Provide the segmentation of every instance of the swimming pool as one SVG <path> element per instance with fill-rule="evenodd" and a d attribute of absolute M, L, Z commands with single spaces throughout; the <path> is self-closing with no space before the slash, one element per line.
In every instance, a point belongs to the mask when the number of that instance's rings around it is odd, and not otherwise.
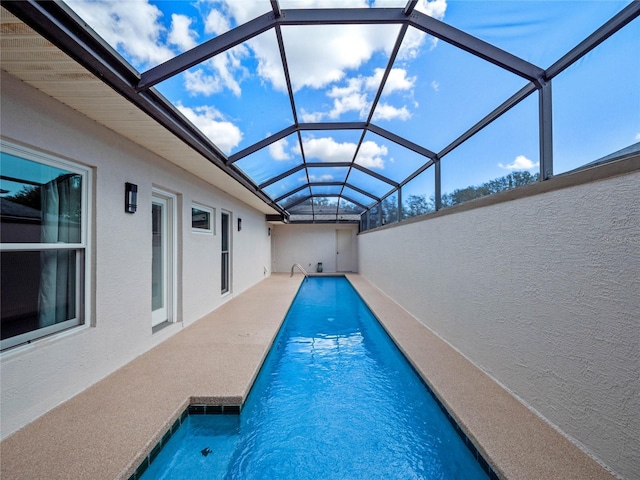
<path fill-rule="evenodd" d="M 415 372 L 344 277 L 312 277 L 303 283 L 276 338 L 240 415 L 189 415 L 143 475 L 142 479 L 316 479 L 372 479 L 484 479 L 488 477 Z"/>

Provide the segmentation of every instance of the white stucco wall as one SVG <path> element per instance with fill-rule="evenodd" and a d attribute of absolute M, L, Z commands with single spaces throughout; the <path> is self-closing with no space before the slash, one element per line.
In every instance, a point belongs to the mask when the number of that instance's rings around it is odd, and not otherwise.
<path fill-rule="evenodd" d="M 359 272 L 561 430 L 621 476 L 640 479 L 640 319 L 640 172 L 636 172 L 510 201 L 359 235 Z"/>
<path fill-rule="evenodd" d="M 55 156 L 90 166 L 94 169 L 92 271 L 94 288 L 89 297 L 94 312 L 89 320 L 90 326 L 78 328 L 1 353 L 1 432 L 4 437 L 102 378 L 216 308 L 227 299 L 257 283 L 270 273 L 271 249 L 264 215 L 170 163 L 141 148 L 63 105 L 3 73 L 1 115 L 2 137 Z M 175 192 L 178 197 L 178 227 L 177 317 L 179 321 L 152 335 L 151 321 L 151 202 L 152 186 Z M 232 286 L 230 295 L 222 296 L 220 292 L 220 210 L 227 210 L 232 216 Z M 215 208 L 216 235 L 195 234 L 191 230 L 191 201 Z M 138 211 L 134 214 L 124 213 L 124 182 L 138 184 Z M 242 231 L 237 231 L 235 220 L 242 217 Z"/>
<path fill-rule="evenodd" d="M 309 272 L 315 272 L 318 261 L 323 263 L 323 273 L 337 273 L 337 256 L 336 252 L 337 230 L 350 231 L 352 236 L 351 249 L 351 268 L 343 270 L 355 272 L 358 270 L 357 261 L 357 236 L 358 226 L 347 224 L 324 224 L 294 225 L 289 224 L 272 226 L 273 256 L 273 272 L 290 272 L 292 265 L 299 263 Z"/>

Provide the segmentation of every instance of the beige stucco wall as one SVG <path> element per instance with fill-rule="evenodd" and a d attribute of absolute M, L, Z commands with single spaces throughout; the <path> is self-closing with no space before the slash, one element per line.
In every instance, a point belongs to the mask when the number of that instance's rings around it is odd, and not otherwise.
<path fill-rule="evenodd" d="M 341 252 L 342 256 L 349 254 L 352 261 L 344 263 L 352 266 L 342 271 L 357 272 L 357 237 L 358 225 L 346 224 L 322 224 L 294 225 L 289 224 L 285 225 L 273 225 L 272 230 L 273 254 L 273 272 L 290 272 L 292 265 L 300 263 L 307 272 L 315 272 L 319 261 L 323 263 L 323 273 L 337 273 L 337 230 L 343 230 L 351 233 L 351 252 Z"/>
<path fill-rule="evenodd" d="M 93 202 L 92 291 L 89 298 L 93 312 L 89 320 L 90 326 L 78 328 L 1 353 L 1 433 L 4 437 L 107 375 L 219 306 L 230 297 L 245 290 L 270 274 L 271 248 L 264 215 L 170 163 L 143 149 L 10 76 L 2 73 L 1 125 L 3 138 L 61 158 L 88 165 L 94 169 Z M 151 195 L 154 186 L 176 193 L 178 206 L 178 226 L 177 322 L 152 335 L 151 326 Z M 220 210 L 228 211 L 232 218 L 232 292 L 223 297 L 220 292 Z M 216 209 L 217 235 L 203 235 L 191 232 L 191 205 L 193 201 Z M 124 182 L 138 184 L 138 211 L 133 215 L 124 213 Z M 242 218 L 242 231 L 237 231 L 236 218 Z"/>
<path fill-rule="evenodd" d="M 637 479 L 640 468 L 640 251 L 640 174 L 636 158 L 630 173 L 451 214 L 437 214 L 417 222 L 362 234 L 358 239 L 360 273 L 553 424 L 621 476 Z"/>

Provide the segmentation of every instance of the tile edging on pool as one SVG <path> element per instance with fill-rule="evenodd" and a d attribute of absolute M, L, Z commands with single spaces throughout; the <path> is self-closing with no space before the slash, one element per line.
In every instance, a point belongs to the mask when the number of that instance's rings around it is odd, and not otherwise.
<path fill-rule="evenodd" d="M 145 456 L 141 460 L 137 462 L 137 466 L 132 474 L 128 476 L 128 480 L 139 480 L 162 449 L 190 415 L 239 415 L 241 411 L 242 405 L 234 405 L 230 404 L 226 405 L 211 405 L 194 403 L 190 403 L 177 417 L 173 422 L 169 422 L 171 426 L 165 430 L 157 442 L 150 442 L 153 446 Z"/>

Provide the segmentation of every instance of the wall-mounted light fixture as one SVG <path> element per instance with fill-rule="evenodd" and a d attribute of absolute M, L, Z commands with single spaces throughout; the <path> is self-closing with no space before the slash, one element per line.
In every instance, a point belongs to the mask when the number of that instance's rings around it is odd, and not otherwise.
<path fill-rule="evenodd" d="M 243 219 L 239 218 L 237 220 L 237 230 L 240 231 L 241 231 L 242 227 L 242 220 Z"/>
<path fill-rule="evenodd" d="M 127 182 L 125 184 L 125 213 L 135 213 L 137 209 L 137 195 L 138 185 Z"/>
<path fill-rule="evenodd" d="M 271 229 L 269 226 L 268 231 L 268 236 L 271 236 Z"/>

